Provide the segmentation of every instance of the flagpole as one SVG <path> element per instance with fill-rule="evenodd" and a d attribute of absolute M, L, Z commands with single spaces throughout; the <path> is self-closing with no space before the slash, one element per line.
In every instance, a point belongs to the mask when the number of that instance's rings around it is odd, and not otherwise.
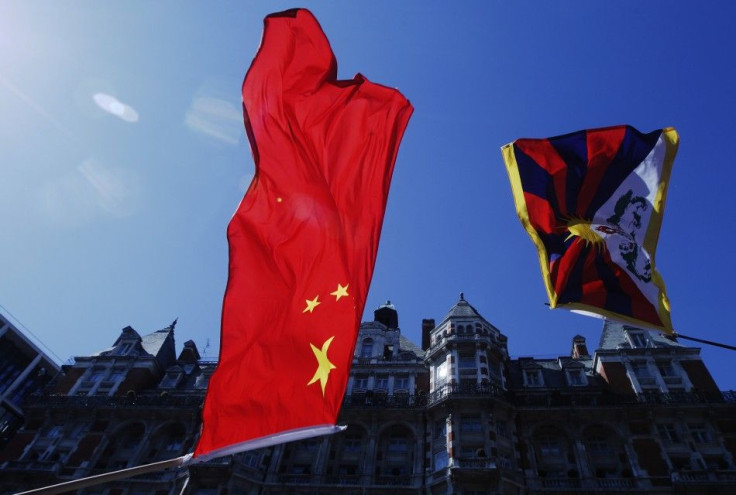
<path fill-rule="evenodd" d="M 177 458 L 143 465 L 88 477 L 17 493 L 16 495 L 48 495 L 64 493 L 70 491 L 97 485 L 107 482 L 131 477 L 172 467 L 179 467 L 187 464 L 191 458 L 193 454 L 188 454 Z"/>
<path fill-rule="evenodd" d="M 674 331 L 673 336 L 677 338 L 680 338 L 697 342 L 722 348 L 736 351 L 736 346 L 720 343 L 715 342 L 707 340 L 696 338 L 680 334 Z"/>

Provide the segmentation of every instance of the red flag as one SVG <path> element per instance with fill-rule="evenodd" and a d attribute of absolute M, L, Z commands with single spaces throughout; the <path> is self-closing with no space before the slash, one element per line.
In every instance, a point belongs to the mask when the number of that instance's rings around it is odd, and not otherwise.
<path fill-rule="evenodd" d="M 247 74 L 242 89 L 245 122 L 256 165 L 255 178 L 227 228 L 230 253 L 229 278 L 223 304 L 220 361 L 210 382 L 203 413 L 203 431 L 193 456 L 201 459 L 333 431 L 344 394 L 358 330 L 373 270 L 389 187 L 398 147 L 413 108 L 397 90 L 374 84 L 359 74 L 352 80 L 337 81 L 337 63 L 328 42 L 317 21 L 308 10 L 297 9 L 266 16 L 262 44 Z"/>

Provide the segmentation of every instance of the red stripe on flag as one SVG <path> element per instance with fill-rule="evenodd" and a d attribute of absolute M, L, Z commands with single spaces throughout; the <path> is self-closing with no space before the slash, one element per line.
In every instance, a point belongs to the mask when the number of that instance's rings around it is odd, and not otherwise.
<path fill-rule="evenodd" d="M 600 183 L 608 167 L 620 148 L 626 133 L 626 126 L 619 126 L 610 128 L 587 130 L 586 135 L 587 139 L 588 169 L 580 188 L 578 199 L 578 212 L 585 213 L 599 188 Z"/>
<path fill-rule="evenodd" d="M 564 217 L 568 214 L 566 207 L 566 195 L 567 165 L 547 139 L 519 139 L 513 143 L 517 147 L 543 168 L 552 177 L 557 204 L 560 211 L 560 215 Z"/>
<path fill-rule="evenodd" d="M 546 199 L 524 192 L 524 198 L 527 209 L 529 220 L 531 225 L 535 230 L 547 233 L 558 233 L 565 229 L 566 225 L 558 222 L 554 211 Z"/>
<path fill-rule="evenodd" d="M 587 305 L 601 308 L 605 307 L 606 297 L 608 292 L 603 281 L 600 277 L 596 265 L 596 260 L 599 254 L 599 250 L 604 246 L 594 245 L 589 251 L 586 256 L 584 267 L 582 274 L 582 296 L 580 302 Z"/>

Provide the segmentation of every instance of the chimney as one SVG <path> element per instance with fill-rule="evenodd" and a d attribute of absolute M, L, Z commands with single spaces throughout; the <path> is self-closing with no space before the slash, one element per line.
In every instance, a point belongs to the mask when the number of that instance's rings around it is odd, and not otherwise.
<path fill-rule="evenodd" d="M 422 349 L 427 350 L 430 346 L 430 334 L 431 330 L 435 327 L 435 319 L 422 319 Z"/>
<path fill-rule="evenodd" d="M 586 344 L 586 340 L 583 336 L 577 335 L 572 339 L 572 350 L 571 355 L 573 359 L 586 358 L 590 356 Z"/>

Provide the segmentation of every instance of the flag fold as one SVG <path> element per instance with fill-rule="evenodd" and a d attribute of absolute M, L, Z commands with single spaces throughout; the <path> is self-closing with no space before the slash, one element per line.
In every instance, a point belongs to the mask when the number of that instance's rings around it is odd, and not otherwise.
<path fill-rule="evenodd" d="M 502 152 L 511 183 L 518 216 L 536 246 L 550 306 L 592 313 L 644 327 L 672 333 L 670 309 L 663 280 L 655 268 L 655 253 L 661 225 L 670 173 L 680 138 L 674 129 L 668 128 L 644 134 L 628 125 L 580 131 L 547 139 L 519 139 L 503 147 Z"/>
<path fill-rule="evenodd" d="M 255 177 L 227 228 L 230 256 L 228 281 L 223 304 L 219 364 L 209 383 L 203 411 L 203 429 L 193 457 L 207 458 L 333 431 L 344 395 L 358 331 L 373 270 L 392 172 L 401 139 L 413 109 L 408 101 L 396 90 L 372 83 L 359 74 L 350 80 L 336 80 L 337 64 L 328 41 L 315 18 L 307 10 L 297 9 L 266 16 L 262 44 L 245 78 L 242 89 L 244 119 L 256 166 Z"/>

